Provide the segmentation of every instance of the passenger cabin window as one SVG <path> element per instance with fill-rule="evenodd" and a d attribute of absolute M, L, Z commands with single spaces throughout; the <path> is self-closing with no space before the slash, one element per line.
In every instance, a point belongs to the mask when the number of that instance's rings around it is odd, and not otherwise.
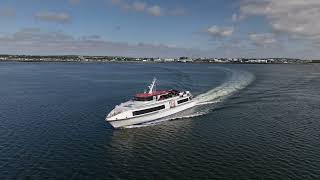
<path fill-rule="evenodd" d="M 165 109 L 165 105 L 160 105 L 162 106 L 159 106 L 147 109 L 136 111 L 133 112 L 133 116 L 135 116 L 144 114 L 156 111 L 163 109 Z"/>
<path fill-rule="evenodd" d="M 190 99 L 186 98 L 185 99 L 179 100 L 178 103 L 179 104 L 186 102 Z"/>

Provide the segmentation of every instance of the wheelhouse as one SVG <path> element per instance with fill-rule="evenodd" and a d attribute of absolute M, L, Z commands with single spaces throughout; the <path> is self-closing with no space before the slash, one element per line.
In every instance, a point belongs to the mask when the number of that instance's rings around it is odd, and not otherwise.
<path fill-rule="evenodd" d="M 134 100 L 137 101 L 153 101 L 151 100 L 159 101 L 174 97 L 179 96 L 179 91 L 175 90 L 162 90 L 158 91 L 154 91 L 151 93 L 140 93 L 135 95 Z"/>

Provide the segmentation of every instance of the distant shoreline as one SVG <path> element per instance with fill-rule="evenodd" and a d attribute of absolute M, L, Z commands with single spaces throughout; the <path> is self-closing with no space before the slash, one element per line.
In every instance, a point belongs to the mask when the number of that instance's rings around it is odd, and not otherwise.
<path fill-rule="evenodd" d="M 72 62 L 91 63 L 182 63 L 205 64 L 307 64 L 320 63 L 320 60 L 308 60 L 288 58 L 192 58 L 188 57 L 172 58 L 137 58 L 117 56 L 82 56 L 70 55 L 62 56 L 64 55 L 58 56 L 43 56 L 21 55 L 0 55 L 0 62 L 67 62 L 74 63 Z"/>
<path fill-rule="evenodd" d="M 8 62 L 23 63 L 81 63 L 85 64 L 86 62 L 87 64 L 94 63 L 99 63 L 104 64 L 108 63 L 123 64 L 127 63 L 144 64 L 240 64 L 238 65 L 245 64 L 255 64 L 268 65 L 277 64 L 288 65 L 297 64 L 295 65 L 304 64 L 316 64 L 320 63 L 320 62 L 313 62 L 295 63 L 282 63 L 278 62 L 272 63 L 244 63 L 226 62 L 219 63 L 213 62 L 185 62 L 187 63 L 181 62 L 151 62 L 133 61 L 39 61 L 35 60 L 31 61 L 26 61 L 8 60 L 0 60 L 0 63 Z"/>

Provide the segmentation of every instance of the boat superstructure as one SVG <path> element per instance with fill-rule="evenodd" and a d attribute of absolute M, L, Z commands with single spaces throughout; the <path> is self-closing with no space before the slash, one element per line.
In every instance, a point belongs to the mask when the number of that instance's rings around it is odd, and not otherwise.
<path fill-rule="evenodd" d="M 192 94 L 188 91 L 178 91 L 173 89 L 169 90 L 155 90 L 156 84 L 156 78 L 154 78 L 152 82 L 148 87 L 148 90 L 142 93 L 136 94 L 133 99 L 116 106 L 107 116 L 106 119 L 114 128 L 119 128 L 132 125 L 140 124 L 156 120 L 176 113 L 187 109 L 193 107 L 195 103 L 192 98 Z"/>

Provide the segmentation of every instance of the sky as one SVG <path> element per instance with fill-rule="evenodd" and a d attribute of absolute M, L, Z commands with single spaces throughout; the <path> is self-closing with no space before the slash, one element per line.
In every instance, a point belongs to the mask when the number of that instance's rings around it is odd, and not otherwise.
<path fill-rule="evenodd" d="M 0 54 L 56 55 L 100 55 L 146 57 L 177 57 L 181 56 L 202 57 L 285 57 L 314 59 L 320 57 L 320 22 L 320 0 L 160 0 L 22 0 L 0 0 Z"/>

